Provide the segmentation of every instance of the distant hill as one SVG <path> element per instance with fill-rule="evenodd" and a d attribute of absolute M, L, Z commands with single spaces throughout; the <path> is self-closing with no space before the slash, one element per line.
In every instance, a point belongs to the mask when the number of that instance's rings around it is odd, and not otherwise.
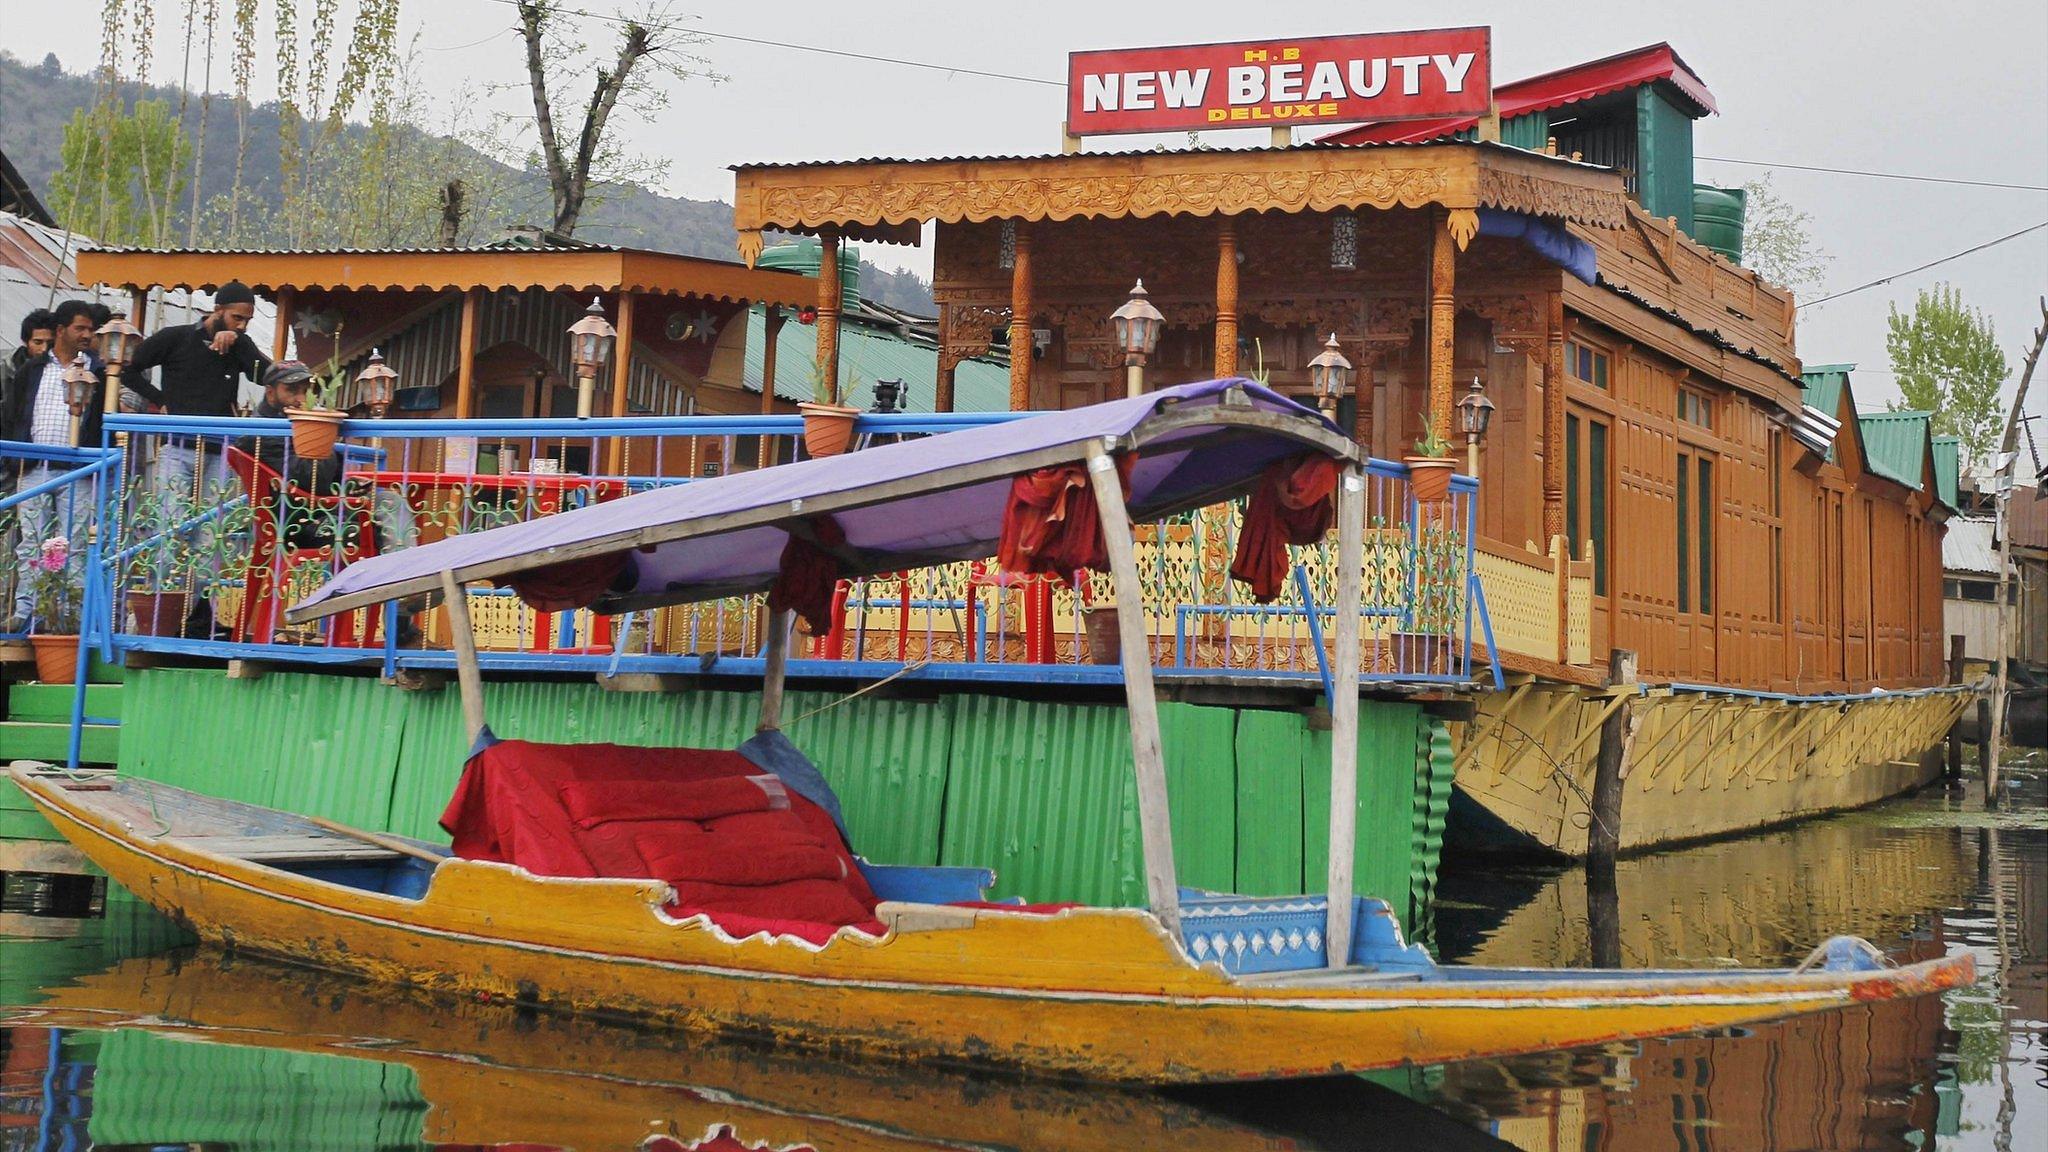
<path fill-rule="evenodd" d="M 98 93 L 92 76 L 64 71 L 53 56 L 33 65 L 0 50 L 0 146 L 45 203 L 61 162 L 62 133 L 76 111 L 92 106 Z M 730 203 L 669 197 L 631 185 L 606 187 L 581 222 L 576 235 L 584 240 L 729 260 L 735 258 L 736 238 Z M 464 240 L 490 239 L 513 224 L 546 223 L 551 211 L 545 177 L 501 163 L 459 141 L 406 128 L 408 144 L 419 153 L 441 156 L 451 169 L 479 172 L 502 189 L 496 199 L 498 220 L 471 219 Z M 275 103 L 250 108 L 242 184 L 255 203 L 276 212 L 280 198 L 279 113 Z M 238 124 L 232 99 L 216 94 L 207 110 L 200 192 L 203 204 L 229 191 L 234 184 Z M 928 316 L 936 313 L 929 283 L 911 273 L 882 269 L 861 261 L 862 294 L 893 308 Z M 181 99 L 186 101 L 188 136 L 199 146 L 201 94 L 168 86 L 149 87 L 138 96 L 133 86 L 124 86 L 123 99 L 165 99 L 175 112 Z M 423 220 L 413 243 L 430 243 L 432 221 Z M 223 241 L 202 232 L 197 243 L 203 248 Z M 181 214 L 177 235 L 184 236 L 186 218 Z M 266 243 L 264 238 L 245 237 L 245 243 Z"/>

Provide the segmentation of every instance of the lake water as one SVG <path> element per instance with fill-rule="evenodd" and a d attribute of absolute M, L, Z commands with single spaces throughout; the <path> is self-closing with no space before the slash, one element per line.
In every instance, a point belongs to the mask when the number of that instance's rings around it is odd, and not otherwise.
<path fill-rule="evenodd" d="M 1864 811 L 1773 832 L 1621 862 L 1610 888 L 1574 868 L 1447 861 L 1432 945 L 1450 963 L 1709 967 L 1792 963 L 1832 932 L 1862 934 L 1904 961 L 1966 950 L 1976 954 L 1980 982 L 1936 998 L 1855 1008 L 1752 1029 L 1285 1085 L 1150 1094 L 1030 1085 L 936 1071 L 859 1065 L 397 991 L 189 947 L 165 920 L 118 900 L 103 920 L 47 923 L 50 938 L 0 938 L 0 1149 L 388 1150 L 705 1149 L 1314 1149 L 1737 1150 L 2048 1149 L 2048 785 L 2039 759 L 2016 773 L 2006 809 L 1987 815 L 1975 786 L 1939 788 Z"/>

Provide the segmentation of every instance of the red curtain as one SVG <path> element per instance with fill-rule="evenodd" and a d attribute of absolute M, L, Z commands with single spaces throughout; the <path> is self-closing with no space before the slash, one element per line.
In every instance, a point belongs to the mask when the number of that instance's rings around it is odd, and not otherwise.
<path fill-rule="evenodd" d="M 1099 513 L 1084 464 L 1078 462 L 1038 470 L 1015 477 L 1005 512 L 997 558 L 1000 569 L 1017 574 L 1050 574 L 1066 579 L 1077 569 L 1106 570 L 1108 565 Z M 1135 463 L 1135 454 L 1128 453 L 1116 458 L 1121 491 L 1128 500 L 1130 473 Z"/>
<path fill-rule="evenodd" d="M 839 575 L 839 562 L 828 549 L 842 548 L 846 542 L 844 532 L 831 516 L 815 516 L 806 521 L 811 540 L 792 532 L 780 558 L 778 575 L 768 594 L 768 607 L 773 614 L 792 609 L 807 625 L 812 635 L 821 636 L 830 631 L 833 618 L 833 598 Z"/>
<path fill-rule="evenodd" d="M 1313 452 L 1289 457 L 1268 467 L 1250 498 L 1229 575 L 1248 584 L 1253 598 L 1262 603 L 1276 599 L 1287 579 L 1286 545 L 1305 546 L 1322 538 L 1334 522 L 1334 492 L 1338 474 L 1336 461 Z"/>
<path fill-rule="evenodd" d="M 564 561 L 509 577 L 503 583 L 515 591 L 525 604 L 536 611 L 552 612 L 573 610 L 587 606 L 613 587 L 627 568 L 630 552 L 620 551 L 580 559 Z"/>

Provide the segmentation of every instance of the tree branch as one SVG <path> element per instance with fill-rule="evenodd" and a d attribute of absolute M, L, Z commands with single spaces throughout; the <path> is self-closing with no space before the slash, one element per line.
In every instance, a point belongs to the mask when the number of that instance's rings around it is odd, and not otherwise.
<path fill-rule="evenodd" d="M 567 197 L 558 197 L 555 231 L 565 235 L 572 234 L 586 199 L 591 170 L 608 120 L 636 65 L 656 49 L 648 27 L 638 22 L 628 22 L 614 69 L 598 71 L 596 87 L 580 136 L 574 165 L 570 177 Z"/>
<path fill-rule="evenodd" d="M 534 101 L 537 135 L 559 215 L 569 174 L 564 164 L 558 142 L 548 95 L 543 43 L 548 14 L 547 0 L 518 0 L 519 30 L 525 43 L 529 82 Z"/>

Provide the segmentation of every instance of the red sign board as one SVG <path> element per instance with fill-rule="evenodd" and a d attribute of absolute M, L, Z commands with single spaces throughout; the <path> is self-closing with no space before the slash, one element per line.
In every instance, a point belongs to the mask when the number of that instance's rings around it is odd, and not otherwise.
<path fill-rule="evenodd" d="M 1435 30 L 1071 53 L 1069 69 L 1067 133 L 1076 136 L 1484 115 L 1491 103 L 1490 31 L 1486 26 Z"/>

